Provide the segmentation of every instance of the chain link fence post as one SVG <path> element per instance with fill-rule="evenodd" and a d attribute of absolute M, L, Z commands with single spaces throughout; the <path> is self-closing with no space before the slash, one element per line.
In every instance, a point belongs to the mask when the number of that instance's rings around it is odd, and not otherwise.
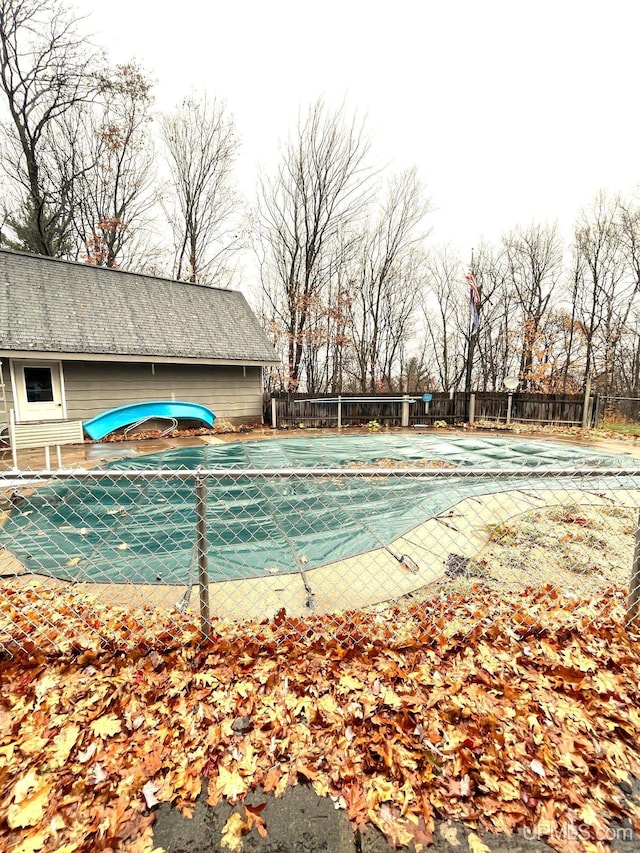
<path fill-rule="evenodd" d="M 211 635 L 211 624 L 209 594 L 208 553 L 206 516 L 207 488 L 206 481 L 198 475 L 195 480 L 196 530 L 196 548 L 198 572 L 199 600 L 201 633 L 204 639 L 209 640 Z"/>
<path fill-rule="evenodd" d="M 627 613 L 627 623 L 633 623 L 637 619 L 640 602 L 640 515 L 639 513 L 635 533 L 635 542 L 631 576 L 629 589 Z"/>

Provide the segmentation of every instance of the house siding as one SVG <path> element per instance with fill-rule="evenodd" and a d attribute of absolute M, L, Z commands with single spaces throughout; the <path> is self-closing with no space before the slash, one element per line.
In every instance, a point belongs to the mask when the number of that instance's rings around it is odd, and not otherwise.
<path fill-rule="evenodd" d="M 219 419 L 235 422 L 260 422 L 262 418 L 262 381 L 261 368 L 236 366 L 185 365 L 67 361 L 63 365 L 64 386 L 68 419 L 87 420 L 109 409 L 138 402 L 158 400 L 176 400 L 198 403 L 211 409 Z"/>

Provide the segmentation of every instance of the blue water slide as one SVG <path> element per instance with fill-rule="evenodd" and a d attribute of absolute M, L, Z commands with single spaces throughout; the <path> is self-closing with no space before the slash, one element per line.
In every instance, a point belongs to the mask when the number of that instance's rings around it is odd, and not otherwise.
<path fill-rule="evenodd" d="M 119 407 L 108 410 L 83 423 L 84 432 L 93 440 L 99 440 L 115 430 L 155 418 L 177 421 L 183 419 L 200 421 L 211 427 L 216 417 L 214 413 L 206 407 L 195 403 L 174 401 L 149 401 Z"/>

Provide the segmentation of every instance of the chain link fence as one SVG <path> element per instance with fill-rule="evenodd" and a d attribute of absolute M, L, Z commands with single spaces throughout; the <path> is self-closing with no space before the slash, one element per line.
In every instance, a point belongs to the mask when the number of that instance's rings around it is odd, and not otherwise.
<path fill-rule="evenodd" d="M 3 655 L 77 652 L 202 642 L 213 633 L 241 624 L 244 630 L 277 642 L 280 631 L 305 637 L 346 637 L 367 622 L 351 618 L 355 611 L 390 627 L 401 611 L 439 631 L 450 622 L 477 629 L 474 601 L 480 594 L 491 601 L 490 618 L 512 617 L 525 591 L 534 591 L 540 619 L 546 601 L 562 599 L 566 619 L 580 618 L 585 626 L 605 607 L 615 606 L 622 621 L 634 619 L 640 597 L 640 468 L 605 467 L 490 468 L 404 467 L 387 462 L 383 465 L 282 469 L 1 471 L 0 476 L 0 651 Z"/>

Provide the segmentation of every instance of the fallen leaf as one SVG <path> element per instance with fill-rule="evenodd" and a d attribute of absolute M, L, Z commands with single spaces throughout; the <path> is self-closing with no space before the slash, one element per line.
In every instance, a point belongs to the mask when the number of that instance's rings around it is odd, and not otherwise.
<path fill-rule="evenodd" d="M 541 777 L 546 777 L 546 773 L 544 767 L 539 760 L 535 759 L 530 762 L 530 767 L 532 771 Z"/>
<path fill-rule="evenodd" d="M 218 769 L 218 778 L 215 785 L 219 792 L 228 799 L 234 801 L 240 796 L 246 793 L 248 789 L 246 781 L 235 771 L 229 771 L 221 765 Z"/>
<path fill-rule="evenodd" d="M 48 742 L 48 739 L 38 735 L 33 735 L 33 736 L 22 742 L 19 747 L 22 754 L 25 755 L 35 755 L 41 753 Z"/>
<path fill-rule="evenodd" d="M 460 781 L 460 796 L 464 798 L 469 797 L 470 793 L 470 779 L 469 774 L 465 774 Z"/>
<path fill-rule="evenodd" d="M 91 743 L 86 750 L 77 752 L 77 758 L 80 763 L 86 763 L 93 757 L 97 750 L 97 746 L 95 743 Z"/>
<path fill-rule="evenodd" d="M 256 805 L 245 804 L 245 813 L 249 830 L 255 828 L 260 836 L 263 838 L 267 837 L 266 821 L 262 818 L 261 814 L 266 806 L 266 802 Z"/>
<path fill-rule="evenodd" d="M 80 729 L 78 725 L 73 724 L 64 727 L 53 739 L 56 748 L 52 757 L 53 763 L 58 767 L 64 764 L 75 744 L 80 733 Z"/>
<path fill-rule="evenodd" d="M 223 829 L 221 840 L 221 845 L 232 851 L 241 851 L 243 844 L 242 839 L 242 835 L 248 831 L 248 825 L 239 813 L 234 812 L 229 817 Z"/>
<path fill-rule="evenodd" d="M 262 785 L 264 791 L 268 793 L 274 791 L 278 785 L 282 774 L 278 766 L 272 766 L 266 775 Z"/>
<path fill-rule="evenodd" d="M 101 764 L 96 763 L 93 767 L 89 775 L 89 783 L 95 786 L 105 781 L 109 778 L 107 774 Z"/>
<path fill-rule="evenodd" d="M 11 798 L 14 802 L 19 803 L 27 797 L 30 791 L 39 785 L 40 779 L 35 769 L 31 768 L 25 775 L 19 778 L 14 787 Z"/>
<path fill-rule="evenodd" d="M 111 737 L 117 734 L 121 731 L 121 720 L 116 716 L 112 714 L 102 716 L 91 722 L 90 726 L 94 734 L 103 738 Z"/>
<path fill-rule="evenodd" d="M 345 692 L 360 691 L 365 687 L 361 680 L 348 675 L 344 675 L 340 677 L 338 684 L 340 688 Z"/>
<path fill-rule="evenodd" d="M 457 836 L 457 827 L 443 823 L 439 824 L 439 832 L 443 839 L 448 842 L 451 846 L 455 847 L 460 846 L 460 842 Z"/>
<path fill-rule="evenodd" d="M 142 788 L 142 791 L 148 810 L 159 804 L 160 801 L 155 796 L 158 791 L 160 786 L 152 781 L 148 781 Z"/>
<path fill-rule="evenodd" d="M 208 801 L 237 800 L 259 785 L 280 795 L 306 775 L 316 792 L 346 811 L 353 824 L 379 826 L 389 842 L 413 842 L 416 850 L 427 848 L 437 814 L 440 845 L 488 851 L 486 840 L 468 832 L 478 819 L 477 789 L 491 829 L 510 838 L 533 822 L 540 837 L 556 839 L 568 820 L 578 820 L 596 837 L 604 837 L 612 817 L 625 808 L 617 783 L 640 773 L 640 749 L 633 734 L 640 730 L 639 646 L 636 633 L 624 627 L 626 591 L 610 589 L 600 599 L 568 597 L 550 586 L 513 594 L 478 585 L 471 594 L 449 591 L 445 601 L 430 600 L 426 619 L 424 605 L 415 599 L 346 614 L 295 616 L 282 611 L 273 619 L 250 625 L 213 620 L 211 641 L 200 645 L 196 612 L 183 614 L 101 602 L 85 586 L 52 590 L 32 579 L 30 586 L 14 585 L 0 599 L 0 617 L 19 634 L 29 619 L 33 661 L 26 667 L 22 658 L 2 660 L 2 700 L 0 761 L 5 813 L 15 825 L 11 849 L 76 853 L 88 843 L 140 853 L 152 849 L 153 801 L 173 801 L 184 814 L 192 814 L 202 779 L 208 779 Z M 266 832 L 260 808 L 246 805 L 227 833 L 229 846 Z M 563 784 L 538 791 L 555 767 L 562 767 Z M 624 522 L 631 545 L 638 514 Z M 45 781 L 51 787 L 40 822 L 32 823 L 42 812 Z M 638 831 L 640 822 L 630 806 L 627 815 Z M 49 634 L 60 648 L 50 653 Z M 484 628 L 468 633 L 480 618 Z"/>
<path fill-rule="evenodd" d="M 35 790 L 27 796 L 10 806 L 7 812 L 7 823 L 11 829 L 34 826 L 42 820 L 44 814 L 44 810 L 49 798 L 51 788 L 47 782 L 41 782 Z"/>
<path fill-rule="evenodd" d="M 469 848 L 472 853 L 491 853 L 490 847 L 483 842 L 476 833 L 470 832 L 467 838 Z"/>
<path fill-rule="evenodd" d="M 51 834 L 49 830 L 45 830 L 28 836 L 16 847 L 12 847 L 11 853 L 35 853 L 44 848 Z"/>

